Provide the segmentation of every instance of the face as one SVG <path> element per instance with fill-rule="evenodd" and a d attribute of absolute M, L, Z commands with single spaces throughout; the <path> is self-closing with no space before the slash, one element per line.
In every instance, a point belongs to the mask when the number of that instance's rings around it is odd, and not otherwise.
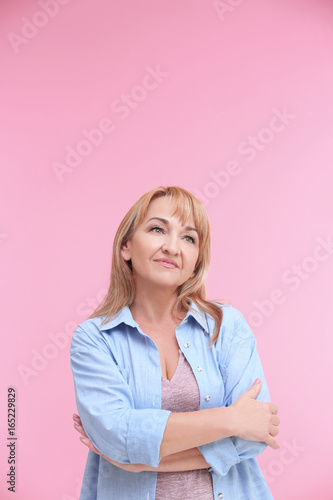
<path fill-rule="evenodd" d="M 183 226 L 176 215 L 172 216 L 174 205 L 170 198 L 160 197 L 153 200 L 150 204 L 145 218 L 137 228 L 132 238 L 122 247 L 121 254 L 126 261 L 131 259 L 134 279 L 138 291 L 140 286 L 153 287 L 167 287 L 173 291 L 193 276 L 195 267 L 199 253 L 199 242 L 192 216 Z"/>

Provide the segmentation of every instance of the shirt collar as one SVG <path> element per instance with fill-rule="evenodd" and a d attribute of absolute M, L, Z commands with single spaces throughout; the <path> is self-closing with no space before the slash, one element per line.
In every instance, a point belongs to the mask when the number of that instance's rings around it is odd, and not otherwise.
<path fill-rule="evenodd" d="M 139 327 L 138 323 L 134 320 L 131 312 L 129 307 L 125 306 L 119 313 L 118 315 L 110 320 L 106 324 L 98 326 L 100 330 L 103 331 L 115 328 L 117 326 L 122 323 L 124 323 L 130 326 L 138 328 Z M 205 331 L 205 333 L 209 333 L 209 329 L 206 315 L 204 311 L 198 307 L 196 303 L 192 302 L 190 304 L 191 309 L 187 310 L 186 319 L 190 316 L 194 318 L 200 325 Z M 105 318 L 104 315 L 102 322 Z"/>
<path fill-rule="evenodd" d="M 130 326 L 135 327 L 139 327 L 138 323 L 134 320 L 131 312 L 129 307 L 127 306 L 126 306 L 122 309 L 121 309 L 119 313 L 105 324 L 104 325 L 100 325 L 99 328 L 102 331 L 112 329 L 119 325 L 119 324 L 124 323 Z M 103 316 L 103 321 L 105 318 L 105 316 Z"/>
<path fill-rule="evenodd" d="M 206 313 L 200 308 L 199 308 L 197 304 L 192 301 L 191 301 L 190 305 L 191 309 L 188 310 L 186 317 L 192 316 L 200 325 L 203 329 L 204 329 L 205 333 L 209 333 L 209 328 Z"/>

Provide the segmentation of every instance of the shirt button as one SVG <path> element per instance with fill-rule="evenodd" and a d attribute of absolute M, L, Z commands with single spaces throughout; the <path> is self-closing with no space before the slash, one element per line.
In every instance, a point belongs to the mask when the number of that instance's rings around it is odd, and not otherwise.
<path fill-rule="evenodd" d="M 189 348 L 189 343 L 185 343 L 184 346 L 185 348 Z"/>
<path fill-rule="evenodd" d="M 209 401 L 210 399 L 210 395 L 206 395 L 204 399 L 206 400 L 204 401 Z"/>
<path fill-rule="evenodd" d="M 223 494 L 222 493 L 218 493 L 218 498 L 221 499 L 223 498 Z"/>
<path fill-rule="evenodd" d="M 188 321 L 186 317 L 184 320 L 184 323 L 188 323 L 186 322 Z"/>
<path fill-rule="evenodd" d="M 199 372 L 203 371 L 202 370 L 202 369 L 199 365 L 197 368 L 198 373 Z"/>

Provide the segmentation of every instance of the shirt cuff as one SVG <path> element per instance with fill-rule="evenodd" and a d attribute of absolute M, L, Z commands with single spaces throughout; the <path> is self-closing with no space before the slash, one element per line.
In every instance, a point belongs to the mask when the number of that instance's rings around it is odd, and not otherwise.
<path fill-rule="evenodd" d="M 236 436 L 232 436 L 217 441 L 200 446 L 198 448 L 203 455 L 205 459 L 211 466 L 210 470 L 217 474 L 219 476 L 224 476 L 229 472 L 230 468 L 244 460 L 256 457 L 262 453 L 266 449 L 267 445 L 265 442 L 251 441 L 245 440 Z"/>
<path fill-rule="evenodd" d="M 159 456 L 160 448 L 167 421 L 172 411 L 157 409 L 136 409 L 131 411 L 128 423 L 127 446 L 127 452 L 130 464 L 136 464 L 136 463 L 149 465 L 157 468 L 161 459 Z"/>
<path fill-rule="evenodd" d="M 234 445 L 230 437 L 224 438 L 214 442 L 205 444 L 198 447 L 205 459 L 211 466 L 211 470 L 219 476 L 223 476 L 227 474 L 230 468 L 234 465 L 240 463 L 240 458 Z"/>

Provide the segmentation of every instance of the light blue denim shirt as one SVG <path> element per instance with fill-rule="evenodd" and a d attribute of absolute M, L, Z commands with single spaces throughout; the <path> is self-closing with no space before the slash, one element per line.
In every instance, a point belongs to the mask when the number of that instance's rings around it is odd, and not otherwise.
<path fill-rule="evenodd" d="M 151 338 L 143 332 L 133 318 L 129 307 L 125 307 L 118 316 L 101 327 L 104 316 L 86 320 L 79 325 L 73 334 L 70 352 L 77 407 L 85 432 L 99 451 L 109 458 L 124 464 L 139 463 L 157 467 L 159 463 L 159 449 L 170 412 L 161 408 L 161 370 L 158 348 Z M 175 331 L 179 347 L 191 366 L 199 388 L 200 396 L 200 409 L 229 406 L 252 385 L 257 376 L 262 379 L 262 388 L 257 399 L 264 402 L 269 401 L 269 394 L 256 348 L 256 340 L 243 315 L 231 305 L 222 305 L 223 319 L 217 342 L 210 349 L 209 345 L 214 327 L 214 319 L 191 302 L 191 308 Z M 262 442 L 247 441 L 233 436 L 198 447 L 210 467 L 213 482 L 214 500 L 273 500 L 271 494 L 256 460 L 256 456 L 263 452 L 267 445 Z M 155 500 L 157 472 L 144 472 L 136 473 L 123 470 L 111 464 L 102 457 L 89 450 L 81 491 L 80 500 Z"/>

